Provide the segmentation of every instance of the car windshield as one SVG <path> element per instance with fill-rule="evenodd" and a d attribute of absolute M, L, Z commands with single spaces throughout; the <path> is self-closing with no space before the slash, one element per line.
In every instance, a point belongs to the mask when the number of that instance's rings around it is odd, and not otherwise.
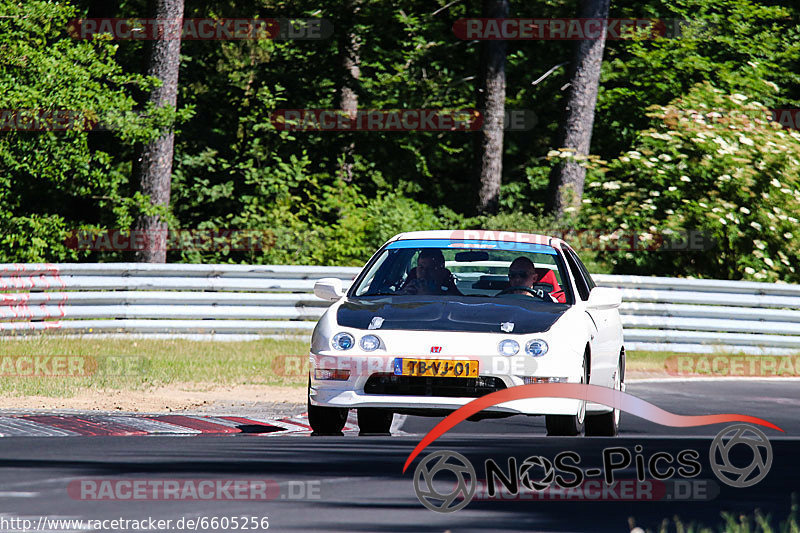
<path fill-rule="evenodd" d="M 573 301 L 562 260 L 553 247 L 539 244 L 485 241 L 475 242 L 426 239 L 391 242 L 368 266 L 366 273 L 360 277 L 350 292 L 350 297 L 391 296 L 430 296 L 435 298 L 462 297 L 514 299 L 527 302 L 569 303 Z"/>

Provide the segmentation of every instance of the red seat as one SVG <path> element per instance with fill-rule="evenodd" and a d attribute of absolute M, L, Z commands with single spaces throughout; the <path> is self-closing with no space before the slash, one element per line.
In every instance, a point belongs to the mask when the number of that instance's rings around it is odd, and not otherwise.
<path fill-rule="evenodd" d="M 555 274 L 553 270 L 546 268 L 536 268 L 538 279 L 537 283 L 542 283 L 551 285 L 554 289 L 549 293 L 560 303 L 566 303 L 566 297 L 564 292 L 557 282 Z"/>

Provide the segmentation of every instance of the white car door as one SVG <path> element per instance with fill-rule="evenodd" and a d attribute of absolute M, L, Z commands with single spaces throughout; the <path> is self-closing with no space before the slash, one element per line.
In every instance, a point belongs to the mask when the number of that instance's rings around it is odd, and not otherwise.
<path fill-rule="evenodd" d="M 613 375 L 617 365 L 621 340 L 620 339 L 621 326 L 617 309 L 590 309 L 586 307 L 591 290 L 596 286 L 586 268 L 572 249 L 564 244 L 563 251 L 577 288 L 577 298 L 583 306 L 586 314 L 596 329 L 595 335 L 590 344 L 592 352 L 591 369 L 591 383 L 601 385 L 609 386 L 613 385 Z"/>

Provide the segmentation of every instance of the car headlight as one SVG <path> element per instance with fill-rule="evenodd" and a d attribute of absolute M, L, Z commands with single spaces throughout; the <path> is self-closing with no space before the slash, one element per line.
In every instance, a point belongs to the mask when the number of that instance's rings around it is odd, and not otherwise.
<path fill-rule="evenodd" d="M 341 332 L 333 336 L 331 343 L 333 348 L 337 350 L 349 350 L 355 345 L 355 341 L 354 337 L 350 334 L 345 332 Z"/>
<path fill-rule="evenodd" d="M 519 352 L 520 346 L 515 340 L 507 339 L 500 342 L 498 346 L 498 350 L 501 355 L 507 356 L 511 356 L 515 355 Z"/>
<path fill-rule="evenodd" d="M 534 357 L 542 356 L 546 354 L 548 350 L 548 344 L 543 340 L 539 339 L 535 339 L 530 341 L 526 344 L 526 353 Z"/>
<path fill-rule="evenodd" d="M 371 352 L 379 348 L 381 343 L 380 339 L 374 335 L 366 335 L 360 339 L 360 344 L 361 348 L 365 351 Z"/>

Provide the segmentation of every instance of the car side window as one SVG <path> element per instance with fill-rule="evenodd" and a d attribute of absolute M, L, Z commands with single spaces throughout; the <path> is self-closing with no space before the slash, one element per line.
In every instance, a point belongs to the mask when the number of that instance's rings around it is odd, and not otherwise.
<path fill-rule="evenodd" d="M 574 251 L 570 250 L 572 253 L 577 263 L 577 264 L 583 275 L 590 291 L 597 285 L 592 278 L 586 267 Z"/>
<path fill-rule="evenodd" d="M 570 270 L 575 281 L 580 298 L 584 301 L 588 300 L 590 288 L 584 277 L 583 273 L 578 265 L 579 261 L 569 248 L 562 247 L 562 251 L 566 258 Z"/>

